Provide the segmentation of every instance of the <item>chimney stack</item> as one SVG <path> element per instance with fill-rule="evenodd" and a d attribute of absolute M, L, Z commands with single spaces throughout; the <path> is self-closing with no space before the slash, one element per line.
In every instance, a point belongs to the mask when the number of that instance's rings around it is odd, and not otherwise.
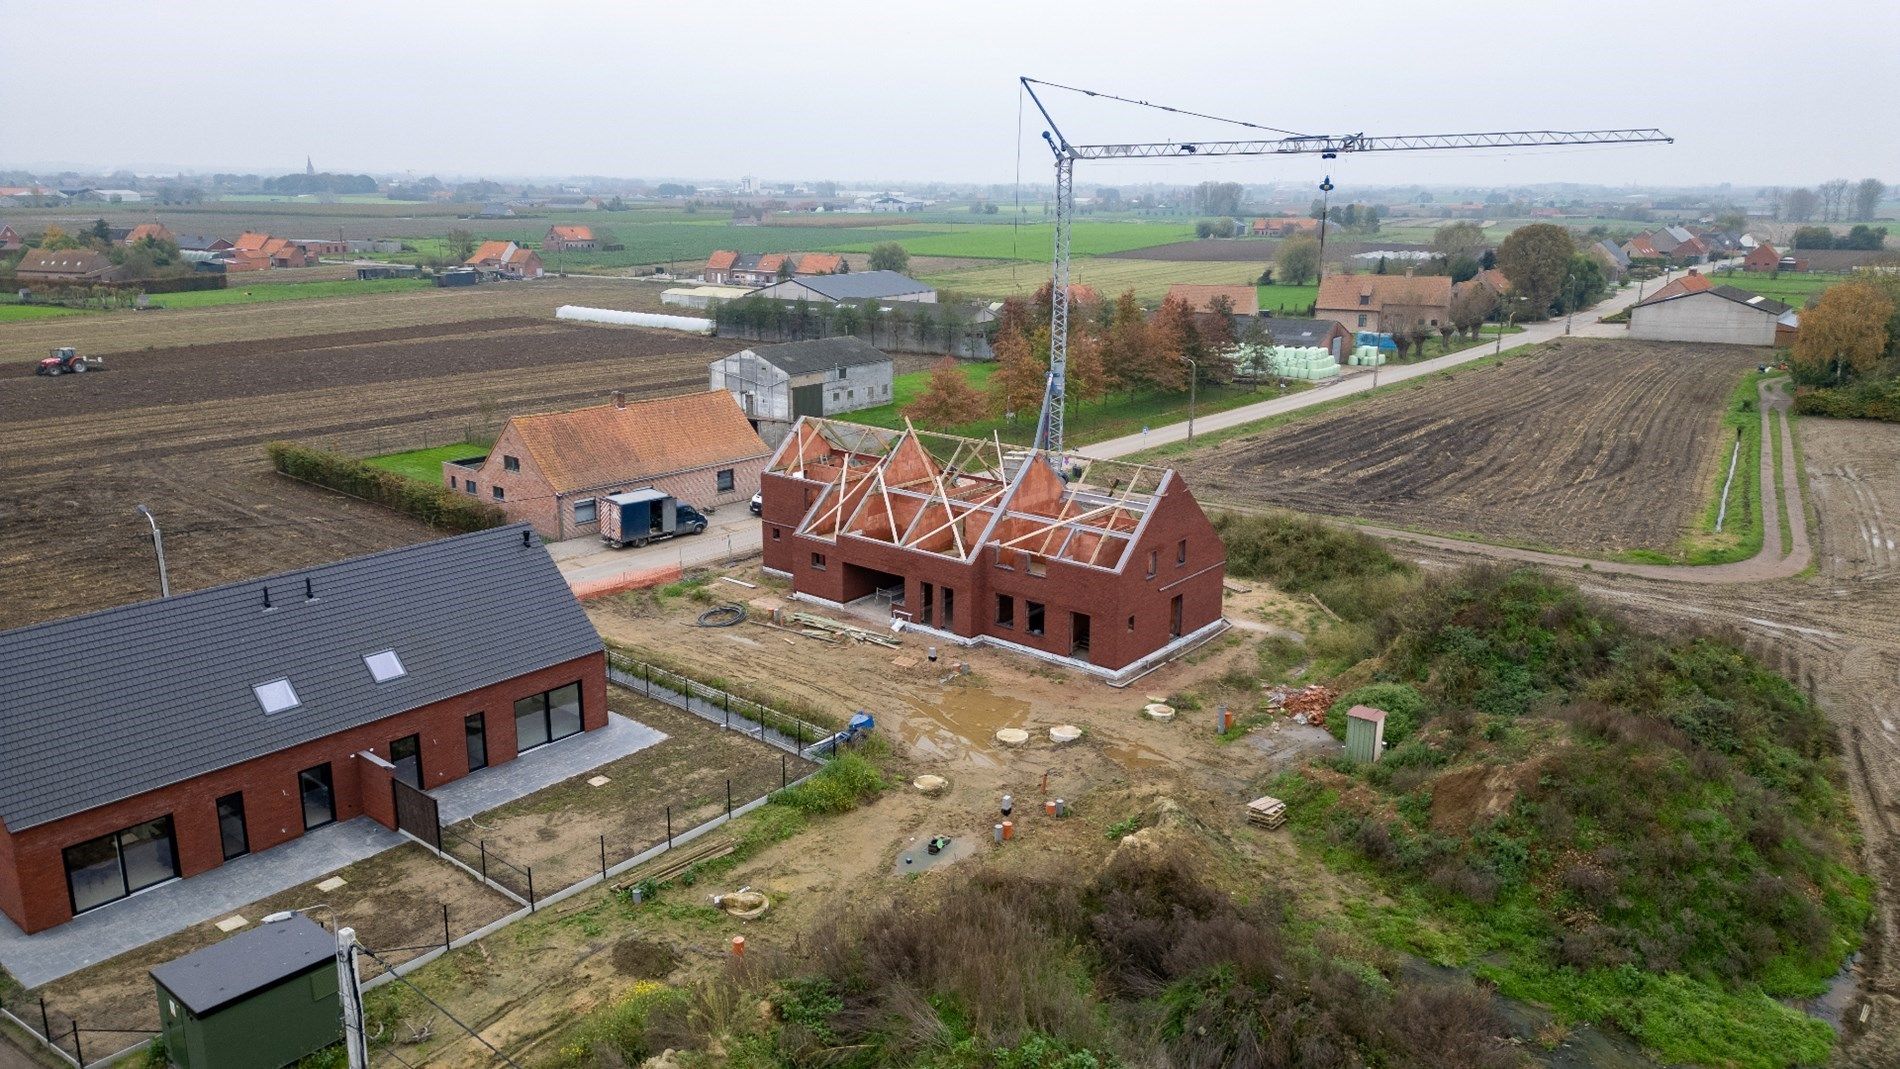
<path fill-rule="evenodd" d="M 611 394 L 612 402 L 617 409 L 624 409 L 626 406 L 626 401 L 624 391 L 616 389 Z"/>

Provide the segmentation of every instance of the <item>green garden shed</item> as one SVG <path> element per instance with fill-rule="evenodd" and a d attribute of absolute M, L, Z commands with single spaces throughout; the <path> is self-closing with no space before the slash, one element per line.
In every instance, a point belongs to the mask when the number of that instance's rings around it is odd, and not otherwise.
<path fill-rule="evenodd" d="M 1383 732 L 1387 711 L 1362 705 L 1355 705 L 1349 711 L 1347 717 L 1345 746 L 1347 755 L 1351 760 L 1361 763 L 1370 763 L 1380 760 L 1384 747 Z"/>
<path fill-rule="evenodd" d="M 335 936 L 320 924 L 298 913 L 284 920 L 260 926 L 151 969 L 158 999 L 161 1033 L 172 1063 L 182 1069 L 278 1069 L 342 1039 Z"/>

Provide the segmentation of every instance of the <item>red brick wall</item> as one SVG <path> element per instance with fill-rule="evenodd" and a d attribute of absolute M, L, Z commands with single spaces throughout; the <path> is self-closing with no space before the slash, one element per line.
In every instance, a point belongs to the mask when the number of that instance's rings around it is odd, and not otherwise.
<path fill-rule="evenodd" d="M 476 485 L 475 498 L 500 506 L 511 522 L 529 522 L 544 539 L 555 540 L 599 533 L 598 523 L 576 524 L 573 509 L 578 501 L 653 486 L 701 509 L 746 503 L 759 488 L 760 477 L 768 459 L 767 455 L 648 478 L 629 477 L 624 483 L 557 496 L 512 429 L 504 429 L 481 468 L 473 473 L 444 461 L 444 484 L 459 493 L 465 493 L 465 480 L 473 478 Z M 717 472 L 729 467 L 734 471 L 734 490 L 722 494 L 717 490 Z M 520 471 L 510 473 L 504 469 L 504 456 L 515 456 L 520 462 Z M 494 501 L 492 487 L 501 486 L 504 498 Z"/>
<path fill-rule="evenodd" d="M 388 828 L 395 830 L 396 820 L 392 787 L 393 769 L 358 756 L 352 762 L 358 773 L 359 798 L 362 804 L 363 814 Z"/>
<path fill-rule="evenodd" d="M 1225 552 L 1217 533 L 1179 476 L 1171 476 L 1124 568 L 1117 573 L 1118 561 L 1103 561 L 1101 567 L 1040 557 L 1045 575 L 1030 575 L 1018 551 L 986 548 L 970 564 L 848 536 L 834 543 L 795 534 L 817 484 L 770 472 L 763 477 L 762 535 L 765 566 L 791 574 L 794 591 L 842 603 L 867 595 L 875 584 L 860 568 L 904 576 L 906 610 L 919 619 L 923 582 L 933 584 L 934 626 L 964 636 L 987 635 L 1064 657 L 1073 654 L 1073 612 L 1090 616 L 1089 663 L 1112 670 L 1126 667 L 1172 642 L 1171 599 L 1183 596 L 1182 635 L 1215 622 L 1221 615 Z M 1028 634 L 1026 603 L 1033 600 L 1045 606 L 1043 634 Z M 1015 598 L 1012 626 L 996 624 L 997 595 Z M 941 626 L 942 589 L 954 591 L 954 617 L 948 629 Z M 1146 567 L 1150 551 L 1156 555 L 1156 573 L 1150 578 Z M 1178 563 L 1180 543 L 1187 542 L 1187 563 Z M 826 557 L 823 570 L 813 565 L 813 553 Z"/>
<path fill-rule="evenodd" d="M 346 820 L 391 805 L 386 773 L 368 772 L 354 754 L 367 749 L 388 760 L 390 741 L 419 733 L 425 789 L 468 774 L 463 717 L 484 711 L 490 766 L 517 757 L 512 702 L 578 680 L 582 683 L 583 729 L 592 730 L 606 726 L 605 654 L 593 654 L 156 790 L 0 838 L 0 907 L 29 934 L 68 921 L 72 916 L 61 851 L 64 847 L 169 814 L 173 817 L 180 875 L 191 876 L 223 864 L 215 800 L 227 794 L 242 791 L 251 851 L 256 853 L 304 834 L 297 773 L 326 762 L 331 764 L 337 820 Z"/>

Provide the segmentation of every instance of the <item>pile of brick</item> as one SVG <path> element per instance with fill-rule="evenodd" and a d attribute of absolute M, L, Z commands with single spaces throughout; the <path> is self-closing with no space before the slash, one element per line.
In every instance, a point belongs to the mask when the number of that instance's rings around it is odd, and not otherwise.
<path fill-rule="evenodd" d="M 1282 713 L 1298 722 L 1314 726 L 1325 726 L 1327 712 L 1337 699 L 1339 693 L 1337 689 L 1323 684 L 1313 684 L 1300 688 L 1275 687 L 1269 693 L 1267 699 L 1268 708 Z"/>

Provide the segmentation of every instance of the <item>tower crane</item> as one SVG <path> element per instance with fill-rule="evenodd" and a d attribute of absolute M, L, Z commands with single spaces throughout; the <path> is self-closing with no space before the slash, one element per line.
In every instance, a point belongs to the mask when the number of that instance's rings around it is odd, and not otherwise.
<path fill-rule="evenodd" d="M 1036 437 L 1037 448 L 1058 454 L 1063 453 L 1066 357 L 1069 316 L 1070 237 L 1074 211 L 1073 167 L 1078 160 L 1227 156 L 1316 155 L 1328 160 L 1349 153 L 1673 142 L 1673 138 L 1654 128 L 1641 128 L 1574 131 L 1539 130 L 1378 136 L 1364 134 L 1312 135 L 1206 114 L 1022 76 L 1019 82 L 1049 127 L 1041 134 L 1054 156 L 1056 212 L 1052 266 L 1051 364 Z M 1040 86 L 1253 129 L 1269 136 L 1248 140 L 1179 141 L 1135 143 L 1074 144 L 1062 132 L 1035 87 Z"/>

